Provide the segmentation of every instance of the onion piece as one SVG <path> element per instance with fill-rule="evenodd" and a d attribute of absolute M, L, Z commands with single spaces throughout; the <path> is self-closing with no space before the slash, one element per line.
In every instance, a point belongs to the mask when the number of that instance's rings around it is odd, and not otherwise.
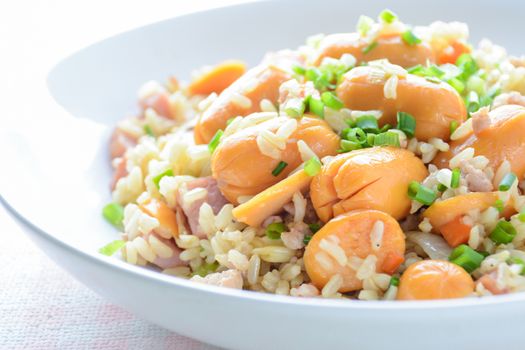
<path fill-rule="evenodd" d="M 451 253 L 452 249 L 444 239 L 440 236 L 435 234 L 416 231 L 406 232 L 407 239 L 417 245 L 432 259 L 448 260 Z"/>

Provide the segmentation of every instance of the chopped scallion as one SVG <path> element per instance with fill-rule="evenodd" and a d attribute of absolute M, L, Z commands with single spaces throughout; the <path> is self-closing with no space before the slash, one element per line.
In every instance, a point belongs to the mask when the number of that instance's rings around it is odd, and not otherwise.
<path fill-rule="evenodd" d="M 450 133 L 451 135 L 455 132 L 459 125 L 459 124 L 456 120 L 452 120 L 454 121 L 451 121 L 450 126 Z"/>
<path fill-rule="evenodd" d="M 275 240 L 280 239 L 282 233 L 286 231 L 287 229 L 286 225 L 284 223 L 280 222 L 274 222 L 267 226 L 266 231 L 266 236 L 271 239 Z"/>
<path fill-rule="evenodd" d="M 397 115 L 397 129 L 398 129 L 404 132 L 410 138 L 414 136 L 416 127 L 416 122 L 415 118 L 411 115 L 407 113 L 403 112 L 398 112 Z"/>
<path fill-rule="evenodd" d="M 102 212 L 103 216 L 108 222 L 114 226 L 119 229 L 122 229 L 122 222 L 124 218 L 124 210 L 123 206 L 117 203 L 110 203 L 103 207 L 103 208 Z"/>
<path fill-rule="evenodd" d="M 447 81 L 447 83 L 450 85 L 460 94 L 461 94 L 464 92 L 465 88 L 465 84 L 460 80 L 456 78 L 452 78 Z"/>
<path fill-rule="evenodd" d="M 305 164 L 304 169 L 306 173 L 310 176 L 314 176 L 318 174 L 320 172 L 322 165 L 320 161 L 317 157 L 312 157 L 312 158 L 308 160 Z"/>
<path fill-rule="evenodd" d="M 400 147 L 399 135 L 394 132 L 389 131 L 375 135 L 373 142 L 374 147 L 375 146 L 387 146 Z"/>
<path fill-rule="evenodd" d="M 342 139 L 340 143 L 342 153 L 343 152 L 348 152 L 359 149 L 363 148 L 363 147 L 359 142 Z"/>
<path fill-rule="evenodd" d="M 403 33 L 402 34 L 401 36 L 404 42 L 410 46 L 413 46 L 417 44 L 421 43 L 421 39 L 416 36 L 411 30 L 408 30 Z"/>
<path fill-rule="evenodd" d="M 313 235 L 305 235 L 303 239 L 303 242 L 305 246 L 307 246 L 311 239 Z"/>
<path fill-rule="evenodd" d="M 278 176 L 284 169 L 288 164 L 286 162 L 282 161 L 279 162 L 279 163 L 272 172 L 273 177 L 274 176 Z"/>
<path fill-rule="evenodd" d="M 399 285 L 400 280 L 399 277 L 392 276 L 394 277 L 391 277 L 389 285 L 392 286 L 398 287 Z"/>
<path fill-rule="evenodd" d="M 455 248 L 451 253 L 449 257 L 449 261 L 464 268 L 468 273 L 471 273 L 479 267 L 484 259 L 484 256 L 478 252 L 466 245 L 462 244 Z"/>
<path fill-rule="evenodd" d="M 517 233 L 516 229 L 514 227 L 511 223 L 505 220 L 500 220 L 490 235 L 490 239 L 496 243 L 502 244 L 506 244 L 512 242 Z"/>
<path fill-rule="evenodd" d="M 389 9 L 385 9 L 380 13 L 379 18 L 382 21 L 386 23 L 392 23 L 397 20 L 397 15 L 390 10 Z"/>
<path fill-rule="evenodd" d="M 295 64 L 292 68 L 292 69 L 296 74 L 301 75 L 305 75 L 306 71 L 306 69 L 304 67 L 296 65 Z"/>
<path fill-rule="evenodd" d="M 321 96 L 322 101 L 326 106 L 335 110 L 339 110 L 344 107 L 343 103 L 334 93 L 330 92 L 324 92 Z"/>
<path fill-rule="evenodd" d="M 496 200 L 493 206 L 494 207 L 498 210 L 499 213 L 503 212 L 504 208 L 504 204 L 503 200 L 499 199 L 497 200 Z"/>
<path fill-rule="evenodd" d="M 223 134 L 223 132 L 220 128 L 216 133 L 211 140 L 208 145 L 208 150 L 209 148 L 210 153 L 213 153 L 219 144 Z"/>
<path fill-rule="evenodd" d="M 498 188 L 499 191 L 508 191 L 517 179 L 516 175 L 513 173 L 509 173 L 504 176 L 499 185 Z"/>
<path fill-rule="evenodd" d="M 525 274 L 525 261 L 522 260 L 522 259 L 515 257 L 510 257 L 507 262 L 510 264 L 519 265 L 521 266 L 521 269 L 520 274 L 523 275 Z"/>
<path fill-rule="evenodd" d="M 461 172 L 459 168 L 455 168 L 452 172 L 450 188 L 458 188 L 460 184 L 461 174 Z"/>
<path fill-rule="evenodd" d="M 447 186 L 443 185 L 444 184 L 439 183 L 437 187 L 437 188 L 439 192 L 443 192 L 447 190 Z"/>
<path fill-rule="evenodd" d="M 174 174 L 172 169 L 168 169 L 163 172 L 153 177 L 153 182 L 156 186 L 158 190 L 160 187 L 160 182 L 163 177 L 168 176 L 173 176 Z"/>
<path fill-rule="evenodd" d="M 378 123 L 376 117 L 372 115 L 363 115 L 357 118 L 356 119 L 356 127 L 360 128 L 366 132 L 370 132 L 377 133 L 379 130 Z"/>
<path fill-rule="evenodd" d="M 214 263 L 205 263 L 201 265 L 197 268 L 193 274 L 194 275 L 198 275 L 202 277 L 204 277 L 211 273 L 215 272 L 219 266 L 220 265 L 216 262 L 212 262 Z"/>
<path fill-rule="evenodd" d="M 324 103 L 319 99 L 315 99 L 317 98 L 310 97 L 308 100 L 309 111 L 314 114 L 322 118 L 324 118 Z"/>
<path fill-rule="evenodd" d="M 312 234 L 315 234 L 321 227 L 322 226 L 318 223 L 311 223 L 313 224 L 308 224 L 308 226 Z"/>
<path fill-rule="evenodd" d="M 103 247 L 99 249 L 99 253 L 100 253 L 107 256 L 111 256 L 124 246 L 126 242 L 125 242 L 121 240 L 116 240 L 111 242 Z"/>
<path fill-rule="evenodd" d="M 152 129 L 149 124 L 148 126 L 147 124 L 143 126 L 144 132 L 148 135 L 154 137 L 155 137 L 155 135 Z"/>
<path fill-rule="evenodd" d="M 373 49 L 377 47 L 378 43 L 379 42 L 374 41 L 362 49 L 363 54 L 367 54 L 373 50 Z"/>
<path fill-rule="evenodd" d="M 518 219 L 522 222 L 525 222 L 525 210 L 522 210 L 518 215 Z"/>
<path fill-rule="evenodd" d="M 413 180 L 408 187 L 408 196 L 412 199 L 417 201 L 422 204 L 429 206 L 434 202 L 437 197 L 437 195 L 435 191 Z"/>

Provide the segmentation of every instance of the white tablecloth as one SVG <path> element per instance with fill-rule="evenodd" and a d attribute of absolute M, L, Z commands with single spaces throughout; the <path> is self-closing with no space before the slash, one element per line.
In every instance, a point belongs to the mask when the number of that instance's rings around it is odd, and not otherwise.
<path fill-rule="evenodd" d="M 57 266 L 36 247 L 7 214 L 4 208 L 0 206 L 0 305 L 0 350 L 18 349 L 22 350 L 75 349 L 182 349 L 213 349 L 212 347 L 173 333 L 136 317 L 128 312 L 106 301 L 78 282 Z"/>

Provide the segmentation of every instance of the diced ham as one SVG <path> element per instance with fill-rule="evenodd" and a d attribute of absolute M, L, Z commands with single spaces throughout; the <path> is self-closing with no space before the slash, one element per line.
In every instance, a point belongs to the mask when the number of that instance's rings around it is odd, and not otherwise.
<path fill-rule="evenodd" d="M 110 141 L 109 147 L 111 160 L 117 158 L 122 157 L 128 149 L 135 146 L 138 140 L 133 136 L 127 133 L 123 130 L 117 127 L 113 132 L 111 136 Z"/>
<path fill-rule="evenodd" d="M 508 293 L 510 291 L 507 289 L 502 289 L 497 286 L 497 282 L 496 281 L 497 277 L 497 273 L 498 272 L 494 271 L 488 274 L 484 275 L 475 282 L 477 283 L 481 283 L 485 289 L 486 289 L 495 295 L 504 294 Z"/>
<path fill-rule="evenodd" d="M 184 196 L 180 189 L 179 190 L 177 196 L 177 201 L 181 206 L 186 217 L 192 233 L 200 238 L 204 238 L 206 236 L 199 224 L 199 215 L 200 207 L 205 203 L 209 204 L 213 210 L 214 214 L 218 214 L 224 205 L 228 204 L 228 202 L 223 196 L 218 187 L 216 180 L 210 176 L 211 177 L 198 178 L 186 183 L 186 189 L 190 191 L 197 188 L 203 188 L 207 190 L 207 194 L 204 198 L 198 199 L 189 204 L 184 202 Z"/>
<path fill-rule="evenodd" d="M 473 192 L 489 192 L 493 190 L 492 181 L 487 177 L 486 173 L 481 170 L 476 168 L 467 162 L 461 162 L 461 170 L 464 175 L 468 185 L 468 189 Z"/>
<path fill-rule="evenodd" d="M 126 162 L 125 158 L 121 157 L 114 159 L 113 163 L 114 170 L 112 179 L 111 184 L 111 190 L 114 190 L 117 182 L 122 178 L 128 175 L 128 172 L 126 168 Z"/>
<path fill-rule="evenodd" d="M 165 239 L 158 235 L 154 233 L 150 233 L 150 235 L 153 235 L 159 240 L 170 248 L 172 249 L 173 253 L 172 257 L 162 258 L 158 256 L 152 263 L 163 269 L 171 268 L 179 266 L 187 266 L 188 263 L 180 259 L 180 255 L 182 251 L 179 247 L 178 248 L 172 239 Z M 148 239 L 149 235 L 144 238 Z"/>
<path fill-rule="evenodd" d="M 281 239 L 286 247 L 290 249 L 302 249 L 304 246 L 304 236 L 310 232 L 308 225 L 302 222 L 298 223 L 291 223 L 289 228 L 290 230 L 281 234 Z"/>
<path fill-rule="evenodd" d="M 204 277 L 197 275 L 191 278 L 191 280 L 200 283 L 217 286 L 238 289 L 242 289 L 243 285 L 243 279 L 241 273 L 237 270 L 232 269 L 223 272 L 219 272 L 210 274 Z"/>
<path fill-rule="evenodd" d="M 145 110 L 151 108 L 160 116 L 168 118 L 172 118 L 172 115 L 170 106 L 169 95 L 166 91 L 162 91 L 148 96 L 140 100 L 139 103 L 142 109 Z"/>
<path fill-rule="evenodd" d="M 471 115 L 472 120 L 472 124 L 473 130 L 475 134 L 478 134 L 485 129 L 489 128 L 491 124 L 491 122 L 489 114 L 489 108 L 487 107 L 483 107 L 476 112 Z"/>

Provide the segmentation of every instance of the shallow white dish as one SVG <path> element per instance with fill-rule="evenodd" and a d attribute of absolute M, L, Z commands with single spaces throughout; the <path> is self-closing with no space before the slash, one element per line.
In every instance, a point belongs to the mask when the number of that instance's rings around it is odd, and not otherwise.
<path fill-rule="evenodd" d="M 106 149 L 108 135 L 116 121 L 135 110 L 135 92 L 142 82 L 151 79 L 163 80 L 170 73 L 186 79 L 191 69 L 228 58 L 239 58 L 255 64 L 267 50 L 298 46 L 306 36 L 320 32 L 352 31 L 359 14 L 374 16 L 386 5 L 383 1 L 364 2 L 324 1 L 311 4 L 299 1 L 253 3 L 184 16 L 137 29 L 106 40 L 82 50 L 59 63 L 48 75 L 48 90 L 32 91 L 46 102 L 27 108 L 17 123 L 13 118 L 0 132 L 0 147 L 4 161 L 0 178 L 2 202 L 46 253 L 83 283 L 115 303 L 153 322 L 177 332 L 222 347 L 245 349 L 335 348 L 368 349 L 485 349 L 498 346 L 507 349 L 523 349 L 522 328 L 525 323 L 525 293 L 488 298 L 430 302 L 364 302 L 313 299 L 309 300 L 208 287 L 167 276 L 99 255 L 97 249 L 116 237 L 116 233 L 100 216 L 101 207 L 109 200 L 110 167 Z M 524 53 L 520 31 L 525 3 L 510 0 L 466 2 L 447 0 L 432 3 L 405 1 L 387 5 L 409 23 L 424 24 L 434 20 L 461 20 L 469 23 L 474 43 L 485 36 L 517 53 Z"/>

